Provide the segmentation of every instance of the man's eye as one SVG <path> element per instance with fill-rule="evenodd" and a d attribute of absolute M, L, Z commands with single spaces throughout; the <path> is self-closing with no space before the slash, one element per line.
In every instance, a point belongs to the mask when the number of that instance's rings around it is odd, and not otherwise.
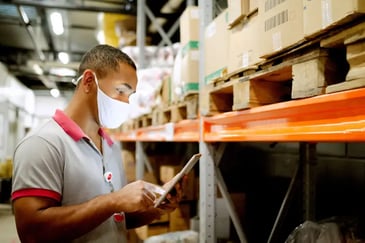
<path fill-rule="evenodd" d="M 135 91 L 127 87 L 118 87 L 116 88 L 120 95 L 122 94 L 125 95 L 130 96 L 132 93 L 136 92 Z"/>
<path fill-rule="evenodd" d="M 117 87 L 116 90 L 121 94 L 123 94 L 128 93 L 128 89 L 124 87 Z"/>

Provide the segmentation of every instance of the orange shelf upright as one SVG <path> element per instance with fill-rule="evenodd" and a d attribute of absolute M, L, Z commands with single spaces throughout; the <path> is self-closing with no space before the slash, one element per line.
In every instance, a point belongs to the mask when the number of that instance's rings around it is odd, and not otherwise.
<path fill-rule="evenodd" d="M 224 113 L 210 117 L 203 117 L 203 140 L 207 142 L 224 141 L 311 141 L 315 142 L 320 141 L 365 141 L 365 88 L 364 88 L 307 98 L 299 100 L 295 100 L 253 108 L 247 110 Z"/>

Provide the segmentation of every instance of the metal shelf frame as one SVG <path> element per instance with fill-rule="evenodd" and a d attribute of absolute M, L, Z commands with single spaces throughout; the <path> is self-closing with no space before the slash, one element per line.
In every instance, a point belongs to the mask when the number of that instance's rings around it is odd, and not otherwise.
<path fill-rule="evenodd" d="M 252 108 L 248 110 L 228 112 L 208 117 L 201 116 L 195 120 L 182 121 L 177 123 L 137 129 L 133 131 L 117 135 L 116 140 L 136 142 L 137 179 L 143 178 L 144 169 L 151 170 L 151 166 L 146 155 L 143 150 L 142 142 L 163 142 L 167 141 L 180 142 L 199 142 L 199 150 L 202 155 L 199 165 L 200 176 L 199 205 L 200 233 L 198 242 L 217 242 L 215 226 L 217 225 L 216 218 L 216 196 L 218 187 L 223 197 L 240 242 L 246 243 L 247 239 L 237 216 L 225 182 L 218 166 L 225 149 L 227 142 L 254 141 L 263 142 L 298 142 L 300 146 L 299 153 L 300 159 L 282 202 L 267 242 L 274 242 L 276 234 L 279 230 L 297 186 L 301 184 L 303 191 L 303 220 L 315 220 L 314 195 L 314 178 L 313 166 L 316 162 L 316 142 L 330 142 L 365 141 L 365 88 L 358 89 L 323 95 L 315 97 Z M 204 35 L 205 27 L 213 20 L 214 0 L 198 0 L 200 23 L 200 58 L 199 83 L 200 87 L 204 87 L 204 68 L 205 64 Z M 143 51 L 145 40 L 145 0 L 138 0 L 138 13 L 137 44 Z M 161 33 L 162 38 L 161 45 L 169 43 L 167 39 L 173 30 L 178 28 L 176 23 L 167 34 Z M 139 60 L 143 65 L 144 56 L 141 50 Z M 187 1 L 190 6 L 193 1 Z"/>

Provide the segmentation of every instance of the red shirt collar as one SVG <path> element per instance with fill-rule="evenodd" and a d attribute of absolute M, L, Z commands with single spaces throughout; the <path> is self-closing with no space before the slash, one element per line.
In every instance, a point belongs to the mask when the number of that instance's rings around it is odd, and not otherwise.
<path fill-rule="evenodd" d="M 89 139 L 87 136 L 77 124 L 71 119 L 62 111 L 57 109 L 53 117 L 53 118 L 62 128 L 68 135 L 76 141 L 79 141 L 80 139 L 85 138 Z M 98 134 L 104 139 L 106 140 L 109 146 L 113 145 L 113 142 L 109 135 L 101 128 L 99 128 Z"/>

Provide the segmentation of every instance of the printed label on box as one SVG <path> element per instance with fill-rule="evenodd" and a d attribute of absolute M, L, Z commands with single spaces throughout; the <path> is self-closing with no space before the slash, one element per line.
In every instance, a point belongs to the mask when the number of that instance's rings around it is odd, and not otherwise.
<path fill-rule="evenodd" d="M 277 33 L 273 33 L 272 37 L 273 49 L 275 51 L 280 50 L 282 47 L 282 43 L 281 32 L 275 32 Z"/>
<path fill-rule="evenodd" d="M 243 67 L 247 67 L 249 64 L 249 55 L 248 51 L 247 51 L 243 53 L 242 56 L 242 65 Z"/>
<path fill-rule="evenodd" d="M 331 8 L 332 10 L 331 1 L 329 0 L 323 0 L 321 1 L 322 13 L 322 28 L 324 28 L 331 24 L 333 22 L 332 13 Z"/>

